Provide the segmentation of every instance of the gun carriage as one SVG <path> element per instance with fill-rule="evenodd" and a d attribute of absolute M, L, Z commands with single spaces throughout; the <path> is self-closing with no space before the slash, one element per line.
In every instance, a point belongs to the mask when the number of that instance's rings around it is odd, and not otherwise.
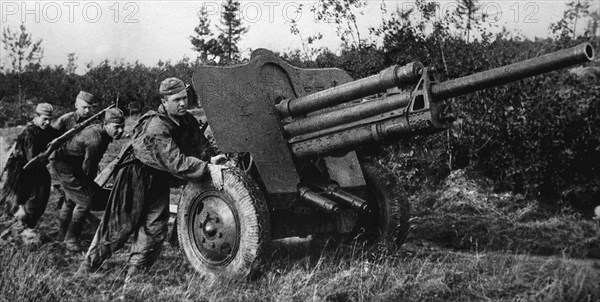
<path fill-rule="evenodd" d="M 369 156 L 366 146 L 393 142 L 406 137 L 437 132 L 450 128 L 454 119 L 446 101 L 454 97 L 592 60 L 595 52 L 590 44 L 585 43 L 578 46 L 513 64 L 448 81 L 440 81 L 436 71 L 417 62 L 402 66 L 392 66 L 375 75 L 355 81 L 344 71 L 336 68 L 318 69 L 301 69 L 288 64 L 269 51 L 262 49 L 256 50 L 247 64 L 229 67 L 200 66 L 194 71 L 193 84 L 219 147 L 224 152 L 246 153 L 253 163 L 247 173 L 232 168 L 224 174 L 225 189 L 220 191 L 213 188 L 210 179 L 187 184 L 183 189 L 178 209 L 178 234 L 180 244 L 194 268 L 201 272 L 234 276 L 246 276 L 267 257 L 269 242 L 274 239 L 297 236 L 360 236 L 372 242 L 403 244 L 409 229 L 409 204 L 392 173 Z M 372 97 L 384 93 L 383 97 Z"/>

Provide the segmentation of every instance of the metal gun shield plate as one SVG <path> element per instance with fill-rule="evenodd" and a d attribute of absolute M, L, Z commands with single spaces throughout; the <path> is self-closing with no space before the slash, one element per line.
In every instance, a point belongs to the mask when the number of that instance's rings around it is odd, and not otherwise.
<path fill-rule="evenodd" d="M 253 52 L 252 58 L 248 63 L 231 67 L 199 66 L 194 72 L 193 83 L 199 102 L 204 108 L 216 141 L 220 149 L 225 152 L 251 152 L 267 190 L 271 193 L 285 193 L 296 192 L 299 179 L 289 147 L 281 132 L 280 119 L 274 105 L 284 99 L 295 98 L 352 81 L 351 77 L 342 70 L 333 68 L 325 69 L 301 69 L 288 64 L 267 50 L 260 49 Z"/>

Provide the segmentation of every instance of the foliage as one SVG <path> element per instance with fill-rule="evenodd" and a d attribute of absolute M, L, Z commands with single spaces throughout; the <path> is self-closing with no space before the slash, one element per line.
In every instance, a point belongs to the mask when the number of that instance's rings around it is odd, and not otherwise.
<path fill-rule="evenodd" d="M 578 35 L 576 34 L 578 22 L 582 19 L 590 17 L 592 22 L 597 22 L 598 21 L 595 17 L 599 12 L 590 12 L 590 0 L 578 0 L 576 1 L 571 1 L 566 4 L 566 8 L 561 19 L 559 21 L 551 23 L 550 28 L 553 34 L 555 34 L 557 38 L 564 37 L 572 37 L 574 38 Z M 592 26 L 585 31 L 584 36 L 588 36 L 593 31 L 594 36 L 596 31 Z"/>
<path fill-rule="evenodd" d="M 548 204 L 558 206 L 572 205 L 579 209 L 588 209 L 600 201 L 600 138 L 596 132 L 600 125 L 598 74 L 578 75 L 565 70 L 544 74 L 514 83 L 455 98 L 452 104 L 458 117 L 457 125 L 453 130 L 429 136 L 417 136 L 384 149 L 380 155 L 405 173 L 398 175 L 407 182 L 407 189 L 415 191 L 425 180 L 440 180 L 454 169 L 471 168 L 494 180 L 497 190 L 510 190 L 534 198 L 541 198 Z M 453 26 L 454 15 L 436 19 L 434 2 L 418 0 L 414 9 L 423 17 L 417 20 L 410 18 L 414 11 L 397 11 L 378 28 L 371 29 L 371 34 L 380 36 L 384 44 L 380 47 L 368 44 L 356 48 L 349 45 L 337 53 L 324 49 L 311 51 L 307 40 L 306 49 L 280 54 L 295 66 L 310 68 L 337 67 L 343 69 L 356 79 L 372 75 L 393 64 L 403 65 L 415 61 L 434 67 L 451 79 L 509 64 L 589 41 L 599 50 L 600 42 L 597 38 L 573 38 L 568 35 L 557 39 L 523 40 L 506 32 L 494 34 L 480 30 L 478 39 L 466 41 L 462 30 L 457 34 Z M 89 65 L 85 75 L 74 74 L 76 55 L 70 53 L 66 66 L 26 68 L 19 74 L 11 72 L 0 74 L 0 126 L 23 124 L 30 120 L 31 108 L 38 102 L 49 102 L 62 112 L 70 110 L 78 90 L 87 90 L 100 97 L 102 107 L 118 99 L 120 107 L 127 112 L 129 103 L 140 103 L 143 110 L 154 109 L 159 103 L 158 87 L 163 78 L 177 76 L 189 84 L 196 64 L 214 64 L 227 62 L 212 53 L 209 43 L 218 43 L 218 36 L 201 36 L 204 42 L 197 45 L 207 53 L 206 58 L 195 61 L 185 58 L 176 63 L 159 61 L 155 67 L 141 64 L 104 61 L 95 66 Z M 200 18 L 197 35 L 211 34 L 209 20 Z M 340 7 L 328 2 L 333 10 L 355 2 L 340 3 Z M 353 15 L 359 14 L 354 6 Z"/>
<path fill-rule="evenodd" d="M 194 28 L 195 35 L 189 37 L 190 41 L 193 45 L 193 49 L 199 53 L 199 59 L 202 64 L 213 64 L 226 65 L 238 63 L 240 59 L 240 52 L 238 44 L 243 34 L 247 32 L 248 28 L 243 26 L 240 14 L 240 1 L 228 0 L 223 6 L 223 11 L 221 15 L 221 23 L 222 27 L 217 26 L 219 33 L 216 37 L 211 30 L 211 23 L 205 6 L 201 7 L 198 13 L 199 22 L 198 26 Z"/>
<path fill-rule="evenodd" d="M 361 35 L 357 21 L 357 14 L 363 15 L 363 9 L 366 7 L 367 1 L 363 0 L 345 0 L 341 1 L 329 0 L 319 0 L 319 4 L 310 8 L 316 14 L 316 20 L 327 23 L 335 23 L 337 36 L 341 39 L 343 47 L 350 48 L 359 49 L 367 45 L 366 41 Z"/>
<path fill-rule="evenodd" d="M 456 14 L 460 20 L 464 20 L 464 26 L 460 24 L 457 24 L 459 28 L 464 28 L 465 32 L 464 36 L 468 44 L 471 36 L 470 34 L 472 29 L 480 23 L 484 19 L 486 15 L 478 16 L 481 10 L 481 6 L 479 5 L 478 0 L 460 0 L 456 9 Z"/>
<path fill-rule="evenodd" d="M 49 102 L 59 109 L 58 114 L 72 109 L 75 98 L 80 90 L 86 90 L 99 98 L 99 107 L 105 107 L 118 100 L 118 105 L 124 112 L 129 113 L 129 105 L 133 103 L 141 105 L 143 111 L 156 108 L 160 103 L 160 96 L 157 91 L 161 81 L 168 77 L 178 77 L 190 84 L 193 70 L 197 63 L 191 62 L 189 58 L 185 58 L 174 64 L 169 61 L 165 62 L 159 62 L 156 67 L 148 67 L 137 62 L 132 64 L 117 63 L 106 60 L 96 66 L 92 66 L 85 75 L 71 73 L 61 66 L 52 67 L 48 66 L 35 71 L 31 70 L 25 71 L 19 76 L 13 73 L 5 74 L 0 74 L 0 99 L 2 99 L 0 114 L 0 126 L 8 126 L 25 123 L 30 120 L 32 110 L 38 102 Z M 22 86 L 23 102 L 19 102 L 14 96 L 18 95 L 18 82 L 20 78 L 23 82 Z M 191 108 L 197 106 L 197 101 L 191 96 L 190 101 Z"/>
<path fill-rule="evenodd" d="M 75 72 L 76 70 L 78 66 L 77 67 L 76 60 L 78 59 L 75 54 L 75 52 L 72 52 L 67 55 L 68 60 L 67 64 L 65 68 L 67 73 L 70 74 L 76 73 Z"/>
<path fill-rule="evenodd" d="M 471 167 L 495 181 L 497 190 L 510 190 L 536 198 L 542 198 L 548 205 L 561 206 L 570 205 L 589 214 L 600 198 L 600 161 L 600 140 L 593 130 L 600 126 L 600 117 L 596 100 L 600 98 L 598 76 L 579 76 L 562 70 L 541 75 L 517 82 L 455 98 L 453 106 L 459 117 L 456 127 L 451 131 L 430 136 L 412 138 L 398 148 L 386 149 L 380 154 L 414 154 L 417 158 L 409 160 L 407 176 L 414 181 L 408 186 L 421 185 L 418 179 L 437 173 L 443 176 L 451 169 Z M 453 34 L 446 21 L 433 19 L 431 2 L 419 1 L 417 8 L 424 16 L 418 23 L 409 18 L 412 12 L 397 12 L 374 33 L 383 37 L 383 47 L 360 50 L 346 48 L 338 55 L 324 51 L 314 60 L 319 67 L 340 67 L 356 78 L 372 75 L 393 63 L 403 65 L 416 60 L 442 71 L 448 78 L 452 79 L 520 61 L 546 53 L 570 47 L 584 41 L 564 37 L 558 40 L 523 41 L 505 32 L 494 35 L 482 31 L 480 39 L 469 42 Z M 591 40 L 597 47 L 599 41 Z"/>
<path fill-rule="evenodd" d="M 189 39 L 193 46 L 192 49 L 199 53 L 199 59 L 201 64 L 216 64 L 215 60 L 221 56 L 223 52 L 217 39 L 213 37 L 210 27 L 210 20 L 208 16 L 207 8 L 204 5 L 198 12 L 199 25 L 194 28 L 195 36 L 190 36 Z"/>
<path fill-rule="evenodd" d="M 12 72 L 17 74 L 18 78 L 17 86 L 18 88 L 18 97 L 19 101 L 23 100 L 22 89 L 22 83 L 21 74 L 25 71 L 35 70 L 39 68 L 43 54 L 43 49 L 41 46 L 42 41 L 41 39 L 33 43 L 31 34 L 27 33 L 24 23 L 19 26 L 20 32 L 12 32 L 8 26 L 4 28 L 0 41 L 2 42 L 4 50 L 6 50 L 11 61 L 12 68 Z"/>
<path fill-rule="evenodd" d="M 315 42 L 322 39 L 323 35 L 319 33 L 305 37 L 303 35 L 299 28 L 296 20 L 292 19 L 289 23 L 290 33 L 293 35 L 297 36 L 300 40 L 304 57 L 301 59 L 309 61 L 314 59 L 314 58 L 319 52 L 323 50 L 323 48 L 315 49 L 310 46 Z M 297 7 L 296 14 L 300 15 L 304 6 L 300 3 Z M 299 54 L 297 58 L 300 58 Z"/>
<path fill-rule="evenodd" d="M 563 70 L 525 80 L 518 84 L 510 84 L 458 98 L 455 106 L 461 114 L 462 126 L 452 137 L 452 151 L 455 157 L 462 157 L 464 161 L 455 162 L 456 167 L 471 166 L 495 180 L 499 189 L 507 189 L 537 197 L 541 197 L 552 203 L 563 201 L 574 187 L 584 183 L 589 197 L 584 200 L 572 200 L 572 205 L 582 208 L 588 208 L 598 201 L 593 200 L 599 191 L 598 180 L 598 136 L 590 130 L 600 124 L 597 100 L 600 95 L 600 88 L 595 79 L 580 78 Z M 546 47 L 548 51 L 558 50 L 557 46 L 547 43 L 520 43 L 508 40 L 496 40 L 490 46 L 482 61 L 493 64 L 480 67 L 484 69 L 500 66 L 533 56 L 540 51 L 540 47 Z"/>
<path fill-rule="evenodd" d="M 14 32 L 10 30 L 10 27 L 5 27 L 2 33 L 2 39 L 3 47 L 7 52 L 10 59 L 13 71 L 20 73 L 28 69 L 36 68 L 41 62 L 43 55 L 43 49 L 41 46 L 42 41 L 41 39 L 35 42 L 32 41 L 32 35 L 26 31 L 25 25 L 21 23 L 19 32 Z"/>
<path fill-rule="evenodd" d="M 218 27 L 221 32 L 219 35 L 219 43 L 223 50 L 223 64 L 231 64 L 239 61 L 240 57 L 240 51 L 237 45 L 242 35 L 248 31 L 248 28 L 243 26 L 240 11 L 240 2 L 233 0 L 226 0 L 228 1 L 224 4 L 221 23 L 222 27 Z"/>

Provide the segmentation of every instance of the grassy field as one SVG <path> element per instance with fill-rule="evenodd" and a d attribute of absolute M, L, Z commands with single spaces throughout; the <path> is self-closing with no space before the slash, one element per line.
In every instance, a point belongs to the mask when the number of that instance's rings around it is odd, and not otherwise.
<path fill-rule="evenodd" d="M 245 281 L 202 278 L 191 268 L 182 252 L 167 243 L 159 260 L 153 268 L 124 287 L 128 246 L 106 262 L 99 272 L 79 278 L 73 276 L 84 255 L 68 253 L 62 243 L 55 240 L 58 232 L 56 202 L 56 194 L 52 194 L 48 208 L 37 228 L 41 236 L 41 245 L 26 246 L 17 241 L 0 242 L 0 301 L 342 301 L 600 301 L 600 221 L 586 220 L 571 212 L 553 213 L 540 207 L 535 200 L 527 200 L 518 195 L 493 193 L 484 185 L 464 171 L 455 171 L 442 183 L 409 197 L 413 211 L 411 236 L 399 250 L 366 249 L 358 245 L 335 245 L 310 239 L 279 240 L 272 243 L 270 262 L 255 279 Z M 89 244 L 96 226 L 87 224 L 83 237 Z M 110 147 L 105 163 L 118 152 L 123 140 Z M 129 131 L 133 122 L 127 122 Z"/>

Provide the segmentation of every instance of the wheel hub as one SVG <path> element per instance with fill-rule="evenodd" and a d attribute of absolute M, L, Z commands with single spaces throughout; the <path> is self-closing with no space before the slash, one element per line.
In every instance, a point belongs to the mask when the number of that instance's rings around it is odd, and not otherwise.
<path fill-rule="evenodd" d="M 223 198 L 227 198 L 214 193 L 212 194 L 208 193 L 197 197 L 200 199 L 192 216 L 193 221 L 191 223 L 194 240 L 201 258 L 214 265 L 224 265 L 230 262 L 234 258 L 239 246 L 240 231 L 237 211 Z"/>

